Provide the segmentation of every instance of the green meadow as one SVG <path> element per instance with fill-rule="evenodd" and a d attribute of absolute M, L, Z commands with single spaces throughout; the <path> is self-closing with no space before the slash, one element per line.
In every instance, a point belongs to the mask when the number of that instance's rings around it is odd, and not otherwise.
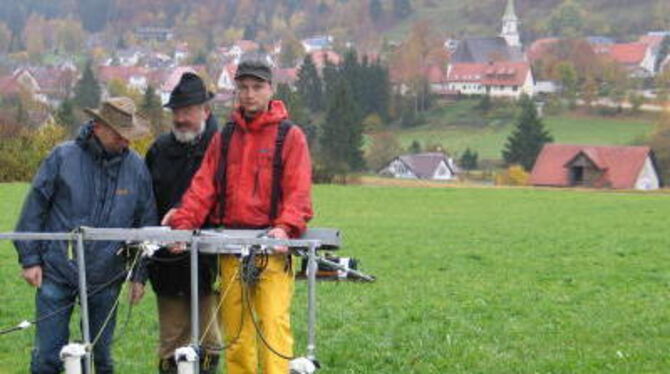
<path fill-rule="evenodd" d="M 462 100 L 436 108 L 426 114 L 426 124 L 417 127 L 392 130 L 402 146 L 406 148 L 416 139 L 424 147 L 430 144 L 441 144 L 449 154 L 462 154 L 467 148 L 479 152 L 479 159 L 502 159 L 501 153 L 508 136 L 513 132 L 516 122 L 515 117 L 516 113 L 513 107 L 497 107 L 487 116 L 482 115 L 476 108 L 478 102 L 474 100 Z M 654 127 L 656 119 L 648 115 L 631 115 L 612 118 L 600 116 L 569 113 L 559 115 L 547 116 L 542 120 L 556 143 L 602 145 L 627 145 L 644 143 Z"/>
<path fill-rule="evenodd" d="M 361 269 L 378 277 L 376 283 L 320 282 L 318 286 L 319 317 L 317 351 L 325 373 L 667 373 L 670 366 L 670 237 L 667 230 L 670 195 L 587 191 L 485 188 L 412 188 L 357 186 L 316 186 L 314 196 L 317 215 L 312 226 L 341 228 L 345 244 L 340 254 L 360 259 Z M 115 351 L 118 373 L 154 373 L 157 326 L 154 298 L 150 291 L 124 328 L 128 304 L 124 299 L 120 310 Z M 20 278 L 14 250 L 8 242 L 0 242 L 0 328 L 7 328 L 33 316 L 33 292 Z M 26 374 L 34 329 L 0 336 L 0 373 Z M 10 231 L 17 217 L 27 184 L 0 184 L 0 231 Z M 306 284 L 299 280 L 294 301 L 294 325 L 297 353 L 305 352 L 306 326 Z M 73 322 L 74 338 L 79 336 Z"/>

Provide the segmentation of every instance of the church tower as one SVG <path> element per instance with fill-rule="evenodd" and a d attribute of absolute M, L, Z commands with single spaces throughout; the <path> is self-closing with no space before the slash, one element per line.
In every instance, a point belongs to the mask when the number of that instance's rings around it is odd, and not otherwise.
<path fill-rule="evenodd" d="M 519 32 L 518 31 L 518 25 L 519 21 L 516 15 L 515 11 L 514 0 L 508 0 L 506 8 L 505 13 L 502 20 L 502 31 L 500 35 L 502 37 L 506 40 L 508 45 L 511 47 L 521 47 Z"/>

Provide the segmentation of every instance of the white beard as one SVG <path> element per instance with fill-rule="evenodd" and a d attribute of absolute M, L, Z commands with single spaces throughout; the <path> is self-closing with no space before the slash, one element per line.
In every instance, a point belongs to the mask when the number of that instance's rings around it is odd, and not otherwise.
<path fill-rule="evenodd" d="M 204 120 L 200 126 L 199 130 L 195 131 L 180 131 L 173 127 L 172 132 L 178 142 L 187 144 L 193 142 L 204 132 L 206 124 Z"/>

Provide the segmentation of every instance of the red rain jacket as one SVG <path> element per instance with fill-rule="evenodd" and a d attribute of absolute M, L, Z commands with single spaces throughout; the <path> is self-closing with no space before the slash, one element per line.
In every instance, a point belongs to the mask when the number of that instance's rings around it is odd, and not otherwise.
<path fill-rule="evenodd" d="M 176 229 L 194 229 L 202 227 L 206 223 L 231 227 L 282 227 L 290 237 L 298 237 L 304 233 L 307 223 L 313 216 L 311 197 L 311 162 L 308 147 L 304 133 L 296 126 L 292 126 L 285 138 L 282 154 L 284 168 L 281 182 L 282 192 L 278 208 L 278 218 L 273 222 L 269 222 L 273 170 L 272 164 L 277 133 L 280 122 L 289 116 L 282 101 L 272 100 L 268 110 L 247 124 L 239 109 L 233 112 L 232 119 L 236 125 L 227 154 L 227 182 L 224 217 L 222 223 L 214 212 L 218 199 L 216 195 L 216 175 L 221 157 L 221 132 L 216 133 L 211 141 L 199 170 L 195 175 L 187 191 L 182 198 L 180 207 L 171 219 L 170 225 Z"/>

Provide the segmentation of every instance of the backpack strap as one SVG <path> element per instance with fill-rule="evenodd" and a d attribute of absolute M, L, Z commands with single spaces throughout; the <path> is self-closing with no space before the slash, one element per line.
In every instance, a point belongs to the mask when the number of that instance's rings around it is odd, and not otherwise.
<path fill-rule="evenodd" d="M 218 168 L 215 177 L 216 195 L 218 198 L 215 214 L 220 222 L 223 220 L 225 211 L 225 205 L 227 181 L 227 161 L 228 151 L 235 128 L 235 123 L 230 120 L 221 130 L 221 153 Z"/>
<path fill-rule="evenodd" d="M 273 161 L 272 184 L 271 199 L 270 212 L 269 217 L 271 222 L 277 218 L 278 214 L 278 208 L 282 193 L 282 189 L 281 182 L 283 174 L 283 159 L 282 155 L 286 137 L 293 124 L 289 119 L 282 121 L 279 126 L 275 143 L 275 147 Z"/>
<path fill-rule="evenodd" d="M 282 191 L 281 181 L 283 174 L 283 159 L 282 155 L 286 137 L 293 124 L 290 120 L 284 120 L 279 125 L 275 142 L 275 146 L 273 158 L 273 162 L 270 209 L 269 217 L 271 222 L 275 220 L 278 216 L 279 204 L 281 199 Z M 228 122 L 221 131 L 221 155 L 216 175 L 215 175 L 218 200 L 215 213 L 220 222 L 223 220 L 225 212 L 225 203 L 227 180 L 227 157 L 230 144 L 235 128 L 234 122 Z"/>

